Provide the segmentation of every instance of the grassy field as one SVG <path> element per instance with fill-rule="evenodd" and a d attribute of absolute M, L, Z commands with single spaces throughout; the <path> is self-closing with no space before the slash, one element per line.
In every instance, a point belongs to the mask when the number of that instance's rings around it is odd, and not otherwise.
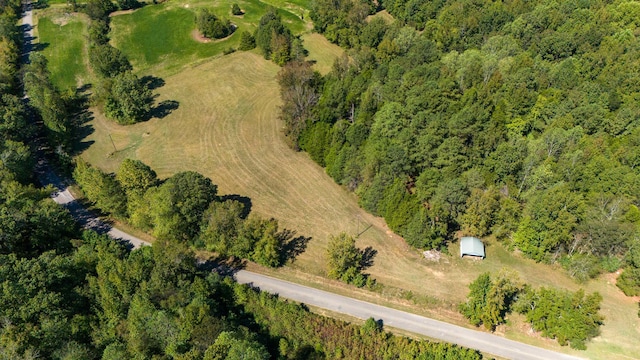
<path fill-rule="evenodd" d="M 90 81 L 86 61 L 87 57 L 86 42 L 87 23 L 88 19 L 82 14 L 69 14 L 60 9 L 48 9 L 42 12 L 38 12 L 37 41 L 45 47 L 42 51 L 49 61 L 49 67 L 53 83 L 63 90 L 72 89 Z"/>
<path fill-rule="evenodd" d="M 332 69 L 333 61 L 344 53 L 344 50 L 338 46 L 329 42 L 324 36 L 316 33 L 307 33 L 302 36 L 304 46 L 309 52 L 308 59 L 315 62 L 314 68 L 323 75 L 327 73 Z"/>
<path fill-rule="evenodd" d="M 146 6 L 133 12 L 112 17 L 111 34 L 113 44 L 125 53 L 138 72 L 150 72 L 162 76 L 175 73 L 188 64 L 221 55 L 225 49 L 238 47 L 241 31 L 254 32 L 257 24 L 270 4 L 256 0 L 223 0 L 214 2 L 198 0 L 194 1 L 172 1 L 160 5 Z M 238 27 L 232 35 L 224 39 L 203 43 L 194 39 L 195 22 L 194 17 L 197 10 L 206 6 L 220 17 L 228 19 Z M 293 11 L 286 8 L 278 10 L 283 20 L 292 31 L 297 34 L 306 30 L 309 25 Z M 232 4 L 237 2 L 245 14 L 241 16 L 232 16 L 230 10 Z M 282 6 L 289 4 L 283 2 Z"/>
<path fill-rule="evenodd" d="M 305 154 L 292 151 L 285 145 L 281 132 L 281 123 L 277 120 L 278 90 L 274 77 L 279 68 L 255 53 L 234 53 L 190 68 L 178 74 L 166 78 L 158 99 L 179 101 L 179 108 L 165 118 L 126 127 L 119 126 L 97 114 L 91 124 L 96 131 L 85 140 L 94 142 L 83 155 L 90 162 L 112 172 L 124 158 L 138 158 L 149 164 L 163 177 L 185 170 L 196 170 L 210 177 L 218 185 L 221 194 L 237 194 L 250 197 L 256 213 L 277 218 L 284 227 L 297 230 L 299 234 L 312 237 L 307 250 L 288 268 L 278 271 L 276 275 L 344 291 L 353 294 L 354 289 L 324 279 L 324 251 L 328 235 L 344 231 L 354 234 L 367 228 L 358 240 L 358 246 L 371 246 L 378 251 L 371 274 L 386 286 L 384 294 L 356 292 L 385 302 L 394 296 L 423 298 L 424 308 L 418 310 L 441 319 L 462 324 L 466 323 L 455 310 L 455 304 L 463 300 L 469 283 L 482 272 L 489 271 L 495 273 L 505 266 L 518 272 L 523 279 L 535 286 L 555 286 L 575 290 L 580 287 L 559 269 L 521 258 L 492 243 L 487 247 L 487 261 L 475 261 L 449 256 L 439 263 L 430 263 L 388 230 L 382 219 L 371 216 L 360 209 L 353 195 L 338 186 Z M 529 328 L 516 318 L 511 325 L 498 329 L 509 337 L 553 349 L 595 358 L 603 357 L 623 359 L 639 353 L 636 301 L 623 296 L 610 279 L 604 278 L 584 285 L 587 291 L 599 291 L 604 295 L 603 314 L 607 317 L 602 336 L 591 343 L 586 353 L 560 348 L 555 341 L 524 335 Z M 109 135 L 113 138 L 118 151 L 114 155 Z M 457 244 L 453 244 L 449 252 L 457 254 Z"/>
<path fill-rule="evenodd" d="M 488 260 L 478 262 L 457 258 L 457 244 L 451 244 L 450 255 L 437 263 L 426 261 L 419 252 L 408 247 L 403 240 L 389 231 L 382 219 L 371 216 L 360 209 L 354 196 L 337 185 L 305 154 L 291 151 L 283 141 L 281 124 L 277 118 L 279 99 L 275 76 L 279 68 L 254 51 L 221 56 L 222 50 L 236 44 L 243 28 L 250 31 L 268 3 L 290 10 L 282 13 L 299 34 L 308 28 L 308 14 L 296 14 L 297 9 L 306 8 L 306 2 L 271 0 L 238 2 L 246 12 L 243 17 L 227 16 L 231 2 L 174 2 L 142 8 L 132 13 L 113 17 L 113 42 L 130 58 L 139 74 L 161 76 L 166 84 L 157 90 L 157 101 L 175 100 L 180 106 L 166 117 L 126 127 L 118 126 L 98 112 L 89 124 L 94 130 L 83 142 L 90 145 L 82 156 L 91 163 L 109 171 L 114 171 L 124 158 L 137 158 L 149 164 L 164 178 L 178 171 L 196 170 L 210 177 L 218 185 L 220 194 L 237 194 L 251 198 L 253 211 L 263 216 L 277 218 L 283 227 L 296 230 L 301 235 L 312 237 L 307 249 L 292 265 L 275 272 L 277 276 L 399 307 L 411 307 L 415 311 L 458 324 L 467 324 L 454 307 L 465 298 L 468 283 L 485 271 L 496 272 L 505 267 L 518 272 L 523 279 L 535 286 L 554 286 L 575 290 L 580 287 L 557 268 L 532 262 L 489 242 L 487 249 Z M 558 346 L 555 341 L 528 335 L 528 327 L 517 315 L 497 331 L 511 338 L 588 358 L 629 359 L 640 353 L 637 299 L 627 298 L 615 287 L 613 277 L 608 275 L 582 286 L 589 292 L 598 291 L 604 296 L 603 313 L 606 317 L 601 336 L 589 343 L 587 352 L 577 352 Z M 365 230 L 358 240 L 359 247 L 372 246 L 378 253 L 369 272 L 385 286 L 382 292 L 360 290 L 324 278 L 324 253 L 328 235 L 344 231 L 355 234 Z M 229 17 L 240 28 L 229 39 L 204 44 L 192 39 L 194 9 L 205 5 L 213 7 L 217 14 Z M 53 63 L 64 64 L 65 56 L 82 52 L 77 46 L 66 52 L 58 51 L 59 44 L 81 38 L 84 28 L 67 27 L 72 21 L 66 25 L 44 26 L 44 34 L 56 34 L 45 52 Z M 305 44 L 320 73 L 329 71 L 333 60 L 343 52 L 317 34 L 303 34 Z M 69 73 L 64 67 L 51 68 L 56 81 L 71 83 L 83 71 L 80 66 Z M 57 24 L 53 18 L 40 22 Z M 109 138 L 114 140 L 116 152 Z"/>

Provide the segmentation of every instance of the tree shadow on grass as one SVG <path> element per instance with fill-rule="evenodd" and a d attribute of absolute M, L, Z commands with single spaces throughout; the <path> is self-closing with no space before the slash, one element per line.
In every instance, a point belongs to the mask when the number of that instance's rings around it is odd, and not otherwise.
<path fill-rule="evenodd" d="M 162 78 L 156 77 L 149 75 L 140 78 L 141 83 L 150 90 L 155 90 L 165 85 L 166 83 Z"/>
<path fill-rule="evenodd" d="M 73 150 L 72 155 L 77 155 L 88 149 L 94 142 L 93 140 L 89 141 L 84 141 L 88 136 L 95 132 L 93 126 L 89 124 L 94 118 L 92 113 L 89 110 L 89 91 L 91 88 L 91 84 L 86 84 L 77 89 L 75 95 L 67 102 L 67 106 L 73 119 L 73 122 L 75 129 L 73 141 Z"/>
<path fill-rule="evenodd" d="M 179 102 L 174 100 L 164 100 L 154 107 L 149 111 L 148 118 L 157 118 L 161 119 L 164 118 L 170 114 L 175 110 L 179 108 Z"/>
<path fill-rule="evenodd" d="M 283 243 L 281 254 L 281 263 L 284 264 L 287 262 L 293 263 L 295 261 L 296 257 L 303 253 L 306 250 L 308 243 L 312 238 L 303 236 L 296 236 L 296 231 L 294 230 L 284 229 L 276 235 L 281 239 L 282 245 Z"/>
<path fill-rule="evenodd" d="M 360 263 L 360 269 L 363 270 L 372 266 L 373 266 L 375 256 L 377 255 L 378 251 L 374 249 L 370 246 L 369 246 L 362 250 L 361 251 L 362 255 L 362 259 Z"/>
<path fill-rule="evenodd" d="M 153 118 L 163 119 L 175 110 L 179 108 L 179 102 L 174 100 L 164 100 L 151 108 L 141 121 L 147 121 Z M 152 91 L 162 87 L 166 84 L 165 80 L 161 78 L 149 75 L 139 78 L 142 85 Z M 158 96 L 158 93 L 149 98 L 148 101 L 150 105 L 153 103 Z"/>

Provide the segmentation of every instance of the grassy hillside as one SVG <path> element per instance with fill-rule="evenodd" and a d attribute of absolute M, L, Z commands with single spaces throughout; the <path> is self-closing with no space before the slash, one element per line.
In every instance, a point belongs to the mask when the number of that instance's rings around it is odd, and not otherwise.
<path fill-rule="evenodd" d="M 61 89 L 73 89 L 87 82 L 89 76 L 86 63 L 87 55 L 86 44 L 87 18 L 82 14 L 68 14 L 55 9 L 51 9 L 39 14 L 37 40 L 43 47 L 43 53 L 49 60 L 49 69 L 52 74 L 51 80 Z"/>
<path fill-rule="evenodd" d="M 125 53 L 137 71 L 144 72 L 152 72 L 157 75 L 174 73 L 187 64 L 222 54 L 224 50 L 237 47 L 240 41 L 240 35 L 242 31 L 254 32 L 261 17 L 270 4 L 255 0 L 225 0 L 216 2 L 204 1 L 179 1 L 144 7 L 133 12 L 112 17 L 111 34 L 113 44 Z M 227 38 L 204 43 L 197 41 L 194 37 L 195 24 L 194 17 L 197 10 L 204 7 L 211 9 L 217 16 L 228 19 L 237 26 L 236 31 Z M 303 15 L 293 10 L 287 10 L 289 3 L 282 2 L 279 12 L 285 22 L 294 33 L 300 33 L 307 28 L 307 23 L 299 17 Z M 238 3 L 245 14 L 241 16 L 233 16 L 230 11 L 232 3 Z"/>
<path fill-rule="evenodd" d="M 344 50 L 338 46 L 329 42 L 324 36 L 316 33 L 309 33 L 302 36 L 304 47 L 309 52 L 308 59 L 315 62 L 314 68 L 322 74 L 326 74 L 331 70 L 334 60 L 343 54 Z"/>

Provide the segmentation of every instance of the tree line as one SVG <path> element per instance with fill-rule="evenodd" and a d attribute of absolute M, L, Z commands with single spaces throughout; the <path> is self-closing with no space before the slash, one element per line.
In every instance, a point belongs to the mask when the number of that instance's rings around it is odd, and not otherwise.
<path fill-rule="evenodd" d="M 357 193 L 361 207 L 386 219 L 388 226 L 416 248 L 444 248 L 458 231 L 479 237 L 492 236 L 536 261 L 561 263 L 570 275 L 581 281 L 625 266 L 624 286 L 639 288 L 640 278 L 628 250 L 639 246 L 640 213 L 638 209 L 640 140 L 637 75 L 625 69 L 637 67 L 640 47 L 635 35 L 634 2 L 601 2 L 561 4 L 550 0 L 536 3 L 509 2 L 423 1 L 374 2 L 353 0 L 315 0 L 311 12 L 315 30 L 347 49 L 347 54 L 335 61 L 332 71 L 322 78 L 305 63 L 289 63 L 278 75 L 283 100 L 282 115 L 291 146 L 306 151 L 338 183 Z M 396 19 L 391 25 L 379 17 L 366 17 L 385 7 Z"/>
<path fill-rule="evenodd" d="M 397 358 L 402 346 L 414 349 L 407 358 L 448 355 L 452 358 L 481 359 L 480 353 L 452 345 L 420 342 L 390 335 L 376 327 L 375 334 L 365 331 L 357 336 L 360 327 L 310 313 L 306 308 L 266 296 L 215 273 L 207 266 L 199 267 L 194 255 L 185 242 L 159 240 L 151 247 L 130 251 L 123 244 L 91 231 L 81 232 L 68 211 L 50 200 L 51 188 L 40 188 L 34 184 L 36 143 L 41 129 L 49 129 L 45 122 L 29 122 L 29 110 L 21 99 L 19 68 L 20 33 L 16 25 L 21 3 L 16 1 L 0 3 L 0 44 L 7 47 L 1 48 L 0 67 L 16 72 L 0 72 L 0 261 L 0 358 L 16 360 L 50 359 L 89 360 L 172 358 L 185 360 L 240 359 L 308 359 L 308 353 L 317 358 L 333 358 L 335 345 L 347 341 L 388 342 L 387 359 Z M 82 178 L 95 186 L 87 189 L 102 207 L 126 212 L 129 204 L 108 192 L 116 188 L 127 197 L 134 193 L 143 197 L 150 188 L 162 192 L 193 186 L 211 198 L 216 196 L 215 185 L 195 174 L 183 174 L 170 181 L 160 182 L 149 167 L 129 160 L 115 178 L 91 170 L 85 165 L 78 165 Z M 173 198 L 164 202 L 165 207 L 154 214 L 156 218 L 196 221 L 189 210 L 207 209 L 209 205 L 198 198 L 187 197 L 184 204 L 176 205 Z M 288 323 L 316 330 L 295 336 L 271 331 L 269 325 L 258 320 L 275 313 L 278 319 L 289 319 Z M 25 68 L 45 82 L 47 76 L 40 57 Z M 340 332 L 353 335 L 353 339 L 325 339 L 317 334 Z M 162 230 L 173 236 L 193 230 L 182 228 Z M 47 88 L 48 96 L 55 95 L 55 88 Z"/>
<path fill-rule="evenodd" d="M 90 0 L 81 8 L 91 19 L 88 30 L 89 51 L 88 49 L 89 63 L 94 72 L 99 77 L 98 82 L 94 87 L 95 101 L 103 105 L 105 115 L 123 125 L 135 123 L 149 118 L 153 99 L 149 85 L 132 73 L 133 68 L 124 54 L 118 49 L 109 44 L 109 34 L 110 28 L 109 14 L 117 9 L 125 10 L 135 8 L 141 5 L 135 0 L 120 0 L 117 7 L 109 0 Z"/>
<path fill-rule="evenodd" d="M 483 273 L 473 282 L 469 286 L 470 292 L 467 297 L 467 301 L 459 306 L 460 312 L 475 326 L 483 325 L 486 329 L 494 331 L 497 326 L 506 322 L 506 316 L 513 311 L 523 314 L 533 330 L 541 332 L 541 336 L 556 339 L 561 346 L 569 345 L 573 348 L 584 350 L 588 340 L 599 335 L 599 328 L 603 323 L 604 317 L 599 314 L 602 297 L 598 292 L 586 296 L 582 289 L 572 292 L 543 287 L 535 290 L 529 285 L 522 282 L 517 275 L 504 270 L 492 277 L 490 273 Z"/>
<path fill-rule="evenodd" d="M 235 199 L 217 196 L 217 186 L 209 179 L 194 171 L 180 172 L 163 181 L 159 180 L 155 172 L 150 167 L 138 160 L 125 159 L 121 164 L 116 174 L 107 174 L 79 159 L 72 175 L 88 200 L 105 213 L 127 221 L 140 230 L 151 232 L 157 239 L 181 242 L 195 248 L 214 252 L 223 257 L 230 256 L 252 260 L 265 266 L 274 267 L 280 266 L 303 251 L 310 238 L 296 235 L 294 231 L 280 228 L 276 219 L 264 219 L 250 213 L 250 200 L 244 197 L 244 203 Z"/>
<path fill-rule="evenodd" d="M 4 291 L 0 293 L 0 316 L 4 320 L 0 326 L 0 357 L 18 360 L 45 359 L 97 359 L 156 358 L 202 360 L 225 359 L 330 359 L 337 358 L 432 359 L 440 358 L 482 359 L 479 352 L 449 344 L 414 340 L 389 334 L 382 329 L 382 324 L 371 319 L 361 326 L 313 314 L 305 307 L 253 289 L 198 266 L 195 257 L 185 244 L 169 241 L 158 241 L 152 246 L 130 251 L 116 241 L 91 231 L 80 233 L 76 231 L 65 249 L 43 251 L 25 256 L 9 253 L 0 254 L 0 274 Z"/>

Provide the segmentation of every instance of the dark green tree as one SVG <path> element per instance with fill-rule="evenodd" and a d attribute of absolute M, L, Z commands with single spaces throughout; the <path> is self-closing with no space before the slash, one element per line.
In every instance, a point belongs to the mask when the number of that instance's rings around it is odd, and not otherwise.
<path fill-rule="evenodd" d="M 91 166 L 81 159 L 77 161 L 73 174 L 75 180 L 81 188 L 87 199 L 104 212 L 112 214 L 117 217 L 125 217 L 127 209 L 127 200 L 124 192 L 119 183 L 114 176 L 104 173 L 98 169 Z"/>
<path fill-rule="evenodd" d="M 327 258 L 328 276 L 335 279 L 338 279 L 344 282 L 353 284 L 360 287 L 365 285 L 368 277 L 362 273 L 364 260 L 365 251 L 360 249 L 355 246 L 355 239 L 351 236 L 343 232 L 336 236 L 330 236 L 326 254 Z M 365 259 L 371 264 L 372 259 Z"/>
<path fill-rule="evenodd" d="M 275 8 L 269 7 L 266 13 L 261 17 L 259 25 L 254 34 L 255 40 L 257 47 L 261 49 L 265 59 L 274 59 L 274 62 L 282 66 L 291 58 L 289 52 L 291 48 L 292 36 L 291 31 L 283 24 L 280 16 Z M 275 58 L 271 57 L 275 53 Z"/>
<path fill-rule="evenodd" d="M 244 13 L 236 2 L 232 5 L 231 12 L 232 14 L 236 16 L 239 16 L 244 14 Z"/>
<path fill-rule="evenodd" d="M 102 39 L 100 41 L 89 46 L 89 61 L 93 69 L 101 76 L 108 79 L 116 77 L 118 75 L 126 72 L 132 70 L 132 67 L 125 55 L 118 49 L 107 43 L 101 44 Z"/>
<path fill-rule="evenodd" d="M 120 124 L 132 124 L 142 120 L 147 116 L 151 108 L 152 99 L 151 92 L 147 86 L 131 72 L 128 71 L 115 76 L 111 84 L 110 91 L 105 103 L 105 114 L 114 119 Z"/>
<path fill-rule="evenodd" d="M 114 5 L 111 0 L 89 0 L 86 4 L 84 10 L 89 16 L 93 20 L 99 19 L 106 20 L 111 12 L 115 11 L 117 9 Z"/>
<path fill-rule="evenodd" d="M 148 193 L 150 216 L 154 229 L 154 235 L 161 239 L 171 239 L 183 241 L 193 241 L 200 231 L 200 222 L 205 211 L 212 201 L 216 199 L 217 187 L 207 178 L 196 172 L 188 171 L 175 174 L 157 188 L 151 188 Z"/>
<path fill-rule="evenodd" d="M 25 89 L 29 97 L 31 103 L 39 112 L 47 131 L 50 142 L 53 146 L 60 146 L 65 147 L 70 146 L 70 142 L 72 137 L 73 125 L 65 104 L 59 91 L 53 84 L 50 79 L 50 73 L 47 67 L 47 60 L 41 53 L 30 53 L 30 63 L 25 67 L 24 83 Z"/>
<path fill-rule="evenodd" d="M 255 38 L 248 31 L 244 31 L 241 33 L 240 44 L 238 49 L 242 51 L 246 51 L 254 49 L 256 47 Z"/>
<path fill-rule="evenodd" d="M 207 8 L 203 8 L 197 12 L 195 20 L 198 31 L 204 36 L 211 39 L 218 39 L 226 37 L 233 33 L 234 28 L 228 19 L 220 19 Z"/>

